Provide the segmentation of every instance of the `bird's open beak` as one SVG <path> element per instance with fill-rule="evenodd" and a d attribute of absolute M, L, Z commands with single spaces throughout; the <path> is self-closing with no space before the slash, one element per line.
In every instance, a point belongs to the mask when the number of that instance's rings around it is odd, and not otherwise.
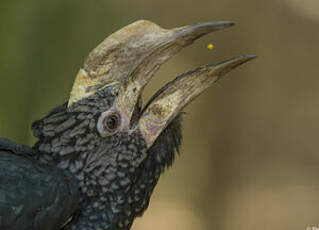
<path fill-rule="evenodd" d="M 83 68 L 79 71 L 72 89 L 68 106 L 84 98 L 89 96 L 105 86 L 112 84 L 116 85 L 116 89 L 117 98 L 114 105 L 121 113 L 128 126 L 132 117 L 132 115 L 144 88 L 161 65 L 171 57 L 183 48 L 187 46 L 200 37 L 208 33 L 235 25 L 231 22 L 210 22 L 170 29 L 164 29 L 151 22 L 142 20 L 131 24 L 112 34 L 90 53 L 84 64 Z M 204 66 L 183 75 L 168 84 L 164 87 L 155 95 L 144 109 L 142 115 L 137 123 L 135 128 L 140 130 L 146 141 L 148 146 L 151 146 L 158 136 L 175 116 L 192 100 L 207 88 L 213 84 L 218 78 L 237 66 L 254 58 L 254 56 L 241 56 L 222 63 Z"/>
<path fill-rule="evenodd" d="M 146 141 L 148 146 L 151 146 L 159 135 L 184 107 L 209 87 L 213 85 L 219 78 L 238 66 L 256 57 L 252 55 L 247 55 L 233 58 L 224 62 L 216 64 L 212 64 L 200 67 L 193 71 L 181 75 L 169 83 L 161 89 L 152 97 L 150 101 L 144 109 L 141 117 L 138 123 L 138 127 L 143 136 Z"/>

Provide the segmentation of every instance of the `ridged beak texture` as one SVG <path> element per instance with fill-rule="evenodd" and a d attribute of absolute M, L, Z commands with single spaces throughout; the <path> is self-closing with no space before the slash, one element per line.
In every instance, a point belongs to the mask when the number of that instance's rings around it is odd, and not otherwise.
<path fill-rule="evenodd" d="M 97 47 L 91 52 L 85 61 L 83 68 L 79 71 L 72 89 L 68 105 L 69 106 L 76 102 L 93 94 L 98 90 L 110 84 L 116 84 L 118 96 L 114 106 L 121 111 L 122 116 L 125 116 L 124 120 L 130 121 L 134 110 L 143 89 L 162 64 L 183 48 L 187 46 L 200 37 L 208 33 L 235 25 L 231 22 L 210 22 L 170 29 L 164 29 L 149 21 L 142 20 L 131 24 L 112 34 L 108 37 Z M 242 56 L 217 64 L 213 64 L 201 67 L 191 72 L 182 75 L 169 83 L 157 92 L 145 108 L 135 128 L 140 130 L 148 145 L 151 146 L 158 136 L 166 127 L 169 123 L 187 104 L 215 82 L 219 78 L 236 67 L 254 58 L 254 56 Z"/>

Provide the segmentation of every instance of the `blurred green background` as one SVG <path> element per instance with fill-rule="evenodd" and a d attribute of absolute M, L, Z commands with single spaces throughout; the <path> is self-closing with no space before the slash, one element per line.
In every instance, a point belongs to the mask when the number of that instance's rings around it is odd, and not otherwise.
<path fill-rule="evenodd" d="M 168 28 L 205 21 L 231 20 L 237 23 L 236 27 L 208 35 L 183 51 L 164 65 L 146 90 L 146 99 L 158 88 L 181 73 L 203 64 L 219 61 L 241 54 L 257 54 L 259 58 L 232 72 L 225 78 L 202 95 L 186 109 L 187 115 L 184 122 L 184 140 L 181 157 L 177 158 L 174 166 L 163 175 L 152 198 L 150 206 L 145 215 L 134 223 L 134 230 L 192 230 L 229 229 L 246 230 L 250 229 L 269 230 L 300 230 L 310 226 L 319 226 L 319 155 L 318 151 L 319 113 L 319 79 L 318 75 L 319 35 L 319 0 L 196 0 L 163 0 L 159 1 L 143 0 L 130 1 L 118 0 L 63 0 L 0 0 L 0 136 L 7 137 L 26 144 L 34 144 L 30 126 L 31 122 L 42 117 L 52 108 L 66 101 L 76 74 L 87 54 L 110 33 L 138 19 L 148 19 Z M 206 49 L 209 43 L 216 44 L 213 51 Z"/>

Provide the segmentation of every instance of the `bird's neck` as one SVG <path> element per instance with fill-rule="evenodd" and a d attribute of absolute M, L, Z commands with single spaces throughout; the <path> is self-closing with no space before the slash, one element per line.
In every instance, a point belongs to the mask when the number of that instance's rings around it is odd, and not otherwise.
<path fill-rule="evenodd" d="M 91 229 L 112 230 L 129 230 L 134 220 L 138 216 L 142 216 L 143 212 L 147 209 L 153 190 L 156 185 L 161 174 L 165 167 L 165 165 L 154 164 L 155 161 L 153 157 L 148 157 L 141 165 L 137 171 L 129 175 L 118 172 L 112 176 L 112 172 L 105 174 L 105 178 L 99 177 L 95 178 L 95 180 L 87 180 L 93 184 L 87 185 L 80 184 L 84 193 L 81 197 L 80 208 L 81 212 L 65 227 L 65 230 L 87 230 Z M 88 188 L 94 188 L 94 181 L 101 181 L 103 180 L 111 181 L 110 183 L 98 188 L 99 193 L 94 193 L 95 189 L 91 190 Z"/>

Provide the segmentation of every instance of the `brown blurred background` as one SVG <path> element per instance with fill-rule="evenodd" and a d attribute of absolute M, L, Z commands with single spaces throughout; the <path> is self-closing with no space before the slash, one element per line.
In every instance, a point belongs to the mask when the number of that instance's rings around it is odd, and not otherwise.
<path fill-rule="evenodd" d="M 120 0 L 44 0 L 0 0 L 0 136 L 7 137 L 26 144 L 34 143 L 30 127 L 32 121 L 41 117 L 51 108 L 67 100 L 74 77 L 89 51 L 112 32 L 138 19 L 148 19 L 168 28 L 199 22 L 217 20 L 231 20 L 237 22 L 235 27 L 206 36 L 179 54 L 164 65 L 147 89 L 146 98 L 162 85 L 181 73 L 203 64 L 219 61 L 241 54 L 257 54 L 259 58 L 234 71 L 186 108 L 187 115 L 184 122 L 184 140 L 181 157 L 177 158 L 174 166 L 163 175 L 155 191 L 149 208 L 144 217 L 136 220 L 133 230 L 207 230 L 214 229 L 218 230 L 279 229 L 302 230 L 309 226 L 319 226 L 319 143 L 318 139 L 319 125 L 319 62 L 319 0 L 243 0 L 163 0 L 159 1 L 145 0 L 128 1 Z M 206 48 L 210 42 L 216 45 L 212 52 Z"/>

